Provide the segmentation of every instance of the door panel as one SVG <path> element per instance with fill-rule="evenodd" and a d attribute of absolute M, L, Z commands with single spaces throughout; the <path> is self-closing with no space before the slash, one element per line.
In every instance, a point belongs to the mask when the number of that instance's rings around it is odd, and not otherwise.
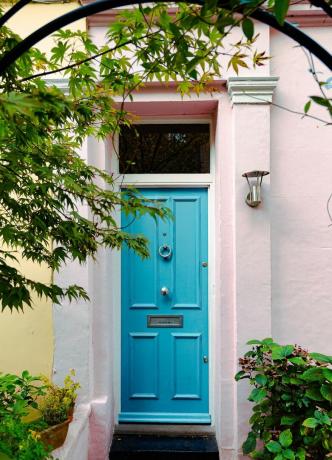
<path fill-rule="evenodd" d="M 201 358 L 202 352 L 201 341 L 202 337 L 201 334 L 190 334 L 172 333 L 173 339 L 173 383 L 174 393 L 172 397 L 174 399 L 202 399 L 201 388 Z"/>
<path fill-rule="evenodd" d="M 129 378 L 130 389 L 129 394 L 130 399 L 158 399 L 159 365 L 158 334 L 154 333 L 132 333 L 128 336 L 130 337 Z"/>
<path fill-rule="evenodd" d="M 172 210 L 174 218 L 167 221 L 155 220 L 147 215 L 133 221 L 122 215 L 122 226 L 132 233 L 142 233 L 148 237 L 151 257 L 143 261 L 131 251 L 123 248 L 122 255 L 122 331 L 121 412 L 119 416 L 119 422 L 199 423 L 210 423 L 208 388 L 208 363 L 203 358 L 208 355 L 208 313 L 207 284 L 208 280 L 206 264 L 202 265 L 207 259 L 207 189 L 143 189 L 142 193 L 149 198 L 161 201 Z M 163 257 L 169 251 L 171 247 L 172 254 L 169 258 Z M 162 295 L 161 288 L 167 288 L 166 295 Z"/>
<path fill-rule="evenodd" d="M 201 239 L 200 241 L 201 206 L 200 197 L 195 198 L 188 196 L 187 197 L 175 198 L 173 201 L 173 211 L 176 218 L 174 237 L 174 245 L 177 251 L 174 253 L 173 270 L 173 303 L 172 308 L 200 308 L 200 295 L 201 291 L 200 284 L 200 266 L 197 261 L 200 251 Z"/>
<path fill-rule="evenodd" d="M 156 285 L 159 273 L 158 272 L 158 266 L 156 257 L 152 257 L 144 262 L 132 252 L 127 252 L 126 256 L 130 270 L 127 271 L 128 281 L 127 285 L 129 298 L 129 304 L 131 309 L 136 309 L 157 308 L 157 298 Z M 129 227 L 136 233 L 144 234 L 149 240 L 151 253 L 155 253 L 157 249 L 158 239 L 157 225 L 152 218 L 145 218 L 137 221 Z"/>

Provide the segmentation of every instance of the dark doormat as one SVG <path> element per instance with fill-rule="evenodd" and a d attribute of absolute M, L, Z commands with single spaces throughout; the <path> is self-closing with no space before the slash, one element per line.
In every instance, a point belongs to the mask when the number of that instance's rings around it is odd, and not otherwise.
<path fill-rule="evenodd" d="M 153 435 L 114 435 L 109 458 L 112 460 L 166 460 L 170 459 L 179 460 L 218 460 L 219 456 L 217 443 L 215 437 L 211 435 L 205 436 L 178 436 L 174 437 Z"/>

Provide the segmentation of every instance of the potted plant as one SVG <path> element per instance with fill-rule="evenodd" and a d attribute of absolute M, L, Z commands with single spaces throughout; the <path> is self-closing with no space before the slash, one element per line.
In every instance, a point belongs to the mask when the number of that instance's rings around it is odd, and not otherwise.
<path fill-rule="evenodd" d="M 38 407 L 41 413 L 41 418 L 35 425 L 36 430 L 39 431 L 39 438 L 45 446 L 50 446 L 54 449 L 60 447 L 64 442 L 66 438 L 70 422 L 72 421 L 75 402 L 77 397 L 77 391 L 80 387 L 79 383 L 73 380 L 76 371 L 71 370 L 69 374 L 65 377 L 63 386 L 59 386 L 50 381 L 46 378 L 43 379 L 46 387 L 46 394 L 39 400 Z"/>

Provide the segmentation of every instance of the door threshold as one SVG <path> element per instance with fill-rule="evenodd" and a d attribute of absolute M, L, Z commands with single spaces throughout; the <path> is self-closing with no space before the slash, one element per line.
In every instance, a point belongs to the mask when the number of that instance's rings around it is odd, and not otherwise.
<path fill-rule="evenodd" d="M 209 425 L 189 424 L 148 424 L 134 423 L 128 424 L 122 423 L 115 426 L 114 434 L 153 434 L 167 436 L 178 436 L 205 435 L 209 436 L 215 434 L 215 430 L 214 426 Z"/>

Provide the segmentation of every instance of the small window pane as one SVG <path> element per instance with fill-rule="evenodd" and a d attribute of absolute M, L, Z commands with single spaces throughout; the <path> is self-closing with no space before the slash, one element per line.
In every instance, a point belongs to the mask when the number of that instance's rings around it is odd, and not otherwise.
<path fill-rule="evenodd" d="M 135 125 L 131 127 L 123 127 L 121 131 L 119 147 L 120 157 L 120 173 L 132 174 L 163 173 L 210 173 L 209 124 L 196 124 L 192 125 L 186 124 L 161 124 L 153 124 L 151 125 L 145 124 L 143 125 Z"/>

